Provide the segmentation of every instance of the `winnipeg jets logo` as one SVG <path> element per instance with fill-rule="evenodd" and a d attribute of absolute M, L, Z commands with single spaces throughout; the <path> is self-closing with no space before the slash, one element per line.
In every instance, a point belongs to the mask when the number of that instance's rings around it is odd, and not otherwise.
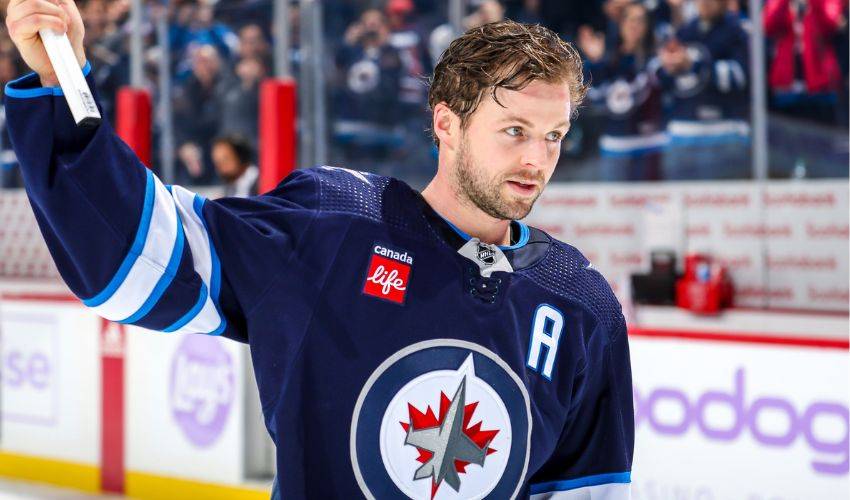
<path fill-rule="evenodd" d="M 459 492 L 461 479 L 458 473 L 465 473 L 466 466 L 470 464 L 484 466 L 486 456 L 497 451 L 488 446 L 499 430 L 481 430 L 482 421 L 470 428 L 469 424 L 478 402 L 466 405 L 466 376 L 464 376 L 453 398 L 449 400 L 445 393 L 441 393 L 439 418 L 436 417 L 430 407 L 425 413 L 419 411 L 409 403 L 410 421 L 400 423 L 407 434 L 404 444 L 416 447 L 421 455 L 416 459 L 424 464 L 415 471 L 414 480 L 431 478 L 433 498 L 443 481 L 453 489 Z"/>
<path fill-rule="evenodd" d="M 527 468 L 531 421 L 527 391 L 513 370 L 494 353 L 476 344 L 453 339 L 436 339 L 412 345 L 391 356 L 375 370 L 360 393 L 352 418 L 351 451 L 352 462 L 358 482 L 367 498 L 400 497 L 428 500 L 498 498 L 514 498 L 520 490 Z"/>

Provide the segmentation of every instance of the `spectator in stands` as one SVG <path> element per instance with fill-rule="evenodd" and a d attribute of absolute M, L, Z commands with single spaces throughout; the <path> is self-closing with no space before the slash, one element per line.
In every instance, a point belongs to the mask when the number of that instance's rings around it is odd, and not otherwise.
<path fill-rule="evenodd" d="M 497 0 L 485 0 L 480 3 L 478 8 L 467 21 L 468 25 L 471 27 L 475 27 L 504 20 L 505 9 L 501 2 Z"/>
<path fill-rule="evenodd" d="M 540 17 L 546 21 L 546 25 L 563 36 L 566 40 L 575 40 L 579 26 L 589 26 L 598 31 L 603 31 L 606 27 L 606 20 L 601 7 L 603 0 L 590 1 L 586 0 L 540 0 Z"/>
<path fill-rule="evenodd" d="M 109 119 L 114 121 L 115 113 L 114 103 L 115 95 L 120 87 L 129 84 L 130 57 L 128 45 L 128 27 L 126 23 L 129 18 L 128 5 L 124 2 L 111 2 L 103 0 L 88 0 L 82 7 L 81 13 L 86 27 L 84 42 L 88 58 L 92 65 L 94 76 L 100 95 L 104 113 Z M 146 27 L 150 31 L 150 24 Z"/>
<path fill-rule="evenodd" d="M 533 24 L 546 24 L 544 20 L 541 16 L 541 0 L 523 0 L 520 7 L 512 17 L 514 19 L 518 22 Z"/>
<path fill-rule="evenodd" d="M 606 24 L 604 28 L 606 46 L 615 47 L 620 34 L 620 27 L 624 12 L 627 7 L 633 3 L 632 0 L 605 0 L 602 4 L 602 11 L 605 17 Z M 579 26 L 577 33 L 577 38 L 586 32 L 588 25 Z"/>
<path fill-rule="evenodd" d="M 169 31 L 170 47 L 176 64 L 177 76 L 178 81 L 186 78 L 191 71 L 192 59 L 191 55 L 197 46 L 206 45 L 214 47 L 222 59 L 229 60 L 236 51 L 239 41 L 235 33 L 226 25 L 215 20 L 213 16 L 213 4 L 211 0 L 188 1 L 176 6 L 176 11 Z"/>
<path fill-rule="evenodd" d="M 659 29 L 662 33 L 672 33 L 673 29 L 670 25 L 671 11 L 684 3 L 692 0 L 604 0 L 601 4 L 601 12 L 604 16 L 604 27 L 605 39 L 607 46 L 614 47 L 620 42 L 622 22 L 626 11 L 631 5 L 640 4 L 646 11 L 647 20 L 652 26 L 652 30 L 647 35 L 654 38 L 660 34 L 654 30 Z M 579 26 L 576 37 L 580 36 L 585 27 L 590 25 Z"/>
<path fill-rule="evenodd" d="M 666 8 L 666 12 L 660 16 L 660 21 L 671 29 L 670 35 L 686 24 L 692 21 L 698 17 L 698 13 L 696 0 L 665 0 Z"/>
<path fill-rule="evenodd" d="M 485 24 L 504 20 L 505 10 L 502 4 L 497 0 L 483 0 L 478 5 L 470 14 L 463 19 L 463 25 L 465 31 Z M 454 27 L 449 23 L 445 23 L 436 27 L 431 33 L 429 37 L 429 50 L 431 55 L 433 66 L 439 61 L 441 55 L 451 42 L 458 35 L 455 31 Z"/>
<path fill-rule="evenodd" d="M 398 51 L 389 44 L 390 31 L 383 13 L 375 8 L 366 11 L 346 31 L 343 45 L 337 52 L 336 63 L 338 68 L 334 101 L 338 119 L 334 124 L 334 138 L 346 151 L 345 161 L 356 164 L 360 161 L 380 161 L 388 158 L 392 150 L 402 144 L 403 134 L 396 126 L 401 120 L 398 97 L 404 68 Z"/>
<path fill-rule="evenodd" d="M 131 0 L 108 0 L 106 12 L 108 26 L 113 27 L 119 27 L 125 24 L 125 22 L 129 19 L 131 8 Z"/>
<path fill-rule="evenodd" d="M 431 62 L 417 17 L 413 0 L 389 0 L 385 8 L 388 26 L 390 30 L 389 43 L 398 52 L 403 68 L 399 84 L 399 124 L 403 129 L 403 142 L 394 152 L 394 156 L 398 158 L 396 171 L 398 175 L 404 175 L 400 168 L 411 167 L 421 171 L 421 165 L 427 165 L 431 159 L 432 140 L 424 125 L 430 115 L 427 106 L 427 93 L 428 89 L 425 76 L 431 72 Z"/>
<path fill-rule="evenodd" d="M 403 67 L 403 73 L 400 80 L 400 90 L 399 99 L 404 117 L 413 115 L 414 119 L 420 121 L 427 109 L 427 87 L 422 78 L 431 71 L 426 47 L 422 37 L 410 19 L 414 16 L 414 5 L 412 0 L 389 0 L 385 7 L 386 17 L 390 32 L 388 41 L 390 45 L 398 51 Z"/>
<path fill-rule="evenodd" d="M 219 132 L 222 120 L 229 119 L 221 113 L 224 93 L 231 85 L 229 76 L 223 71 L 220 57 L 215 47 L 211 45 L 202 45 L 192 50 L 192 73 L 184 83 L 175 89 L 173 102 L 174 106 L 175 135 L 178 157 L 186 170 L 178 173 L 177 183 L 200 184 L 214 183 L 215 177 L 209 152 L 212 140 Z"/>
<path fill-rule="evenodd" d="M 274 13 L 274 2 L 267 0 L 216 0 L 214 3 L 214 16 L 216 20 L 225 24 L 234 29 L 238 29 L 242 26 L 250 24 L 266 25 L 272 22 Z M 290 4 L 296 3 L 299 0 L 290 0 Z"/>
<path fill-rule="evenodd" d="M 592 105 L 601 108 L 605 118 L 599 145 L 602 156 L 602 180 L 658 180 L 660 173 L 661 151 L 667 141 L 662 126 L 660 90 L 653 74 L 647 68 L 654 51 L 652 30 L 647 9 L 641 3 L 633 3 L 626 6 L 622 11 L 614 47 L 606 47 L 605 34 L 595 32 L 589 27 L 580 28 L 578 34 L 578 45 L 585 58 L 585 70 L 589 75 L 592 86 L 588 93 Z"/>
<path fill-rule="evenodd" d="M 665 178 L 676 179 L 698 178 L 702 179 L 735 178 L 749 175 L 748 77 L 748 39 L 736 16 L 728 12 L 726 0 L 697 0 L 698 18 L 680 28 L 675 35 L 664 42 L 658 52 L 657 73 L 669 110 L 668 134 L 670 141 L 664 156 Z"/>
<path fill-rule="evenodd" d="M 836 47 L 833 41 L 837 34 L 848 22 L 844 14 L 845 0 L 768 0 L 763 13 L 765 33 L 773 43 L 769 77 L 773 107 L 804 117 L 835 124 L 838 92 L 842 90 L 842 79 Z"/>
<path fill-rule="evenodd" d="M 260 83 L 267 75 L 267 68 L 259 56 L 250 56 L 240 59 L 236 66 L 236 78 L 228 89 L 223 93 L 221 106 L 223 118 L 220 129 L 221 133 L 236 134 L 246 138 L 250 138 L 251 146 L 256 148 L 259 134 L 258 127 L 259 95 Z"/>
<path fill-rule="evenodd" d="M 217 173 L 224 183 L 224 196 L 233 197 L 246 197 L 258 194 L 259 169 L 253 162 L 254 150 L 248 140 L 242 136 L 233 134 L 220 136 L 213 141 L 212 152 L 212 159 Z"/>
<path fill-rule="evenodd" d="M 260 61 L 266 72 L 270 71 L 273 65 L 273 56 L 270 43 L 268 41 L 261 27 L 256 24 L 249 24 L 242 27 L 238 32 L 238 39 L 237 60 L 256 59 Z M 293 11 L 297 12 L 297 9 L 290 9 L 290 15 Z"/>
<path fill-rule="evenodd" d="M 89 46 L 107 34 L 109 28 L 107 14 L 107 2 L 104 0 L 89 0 L 81 5 L 80 12 L 85 25 L 84 45 Z"/>

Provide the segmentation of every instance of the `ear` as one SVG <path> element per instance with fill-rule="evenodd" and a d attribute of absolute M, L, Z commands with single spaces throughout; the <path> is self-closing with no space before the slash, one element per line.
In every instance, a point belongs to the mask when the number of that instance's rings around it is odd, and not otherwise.
<path fill-rule="evenodd" d="M 440 144 L 440 147 L 446 147 L 452 150 L 456 148 L 459 142 L 460 128 L 460 117 L 451 110 L 445 102 L 440 102 L 434 107 L 432 121 L 433 130 Z"/>

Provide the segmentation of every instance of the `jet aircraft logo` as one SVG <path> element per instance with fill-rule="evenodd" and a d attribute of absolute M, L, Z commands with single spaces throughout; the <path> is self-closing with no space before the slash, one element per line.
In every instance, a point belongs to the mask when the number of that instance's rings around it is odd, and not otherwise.
<path fill-rule="evenodd" d="M 362 389 L 354 410 L 351 433 L 351 459 L 358 482 L 367 498 L 400 497 L 427 500 L 514 498 L 520 491 L 527 469 L 531 427 L 529 399 L 524 384 L 504 360 L 480 345 L 455 339 L 434 339 L 409 346 L 392 355 L 374 371 Z"/>

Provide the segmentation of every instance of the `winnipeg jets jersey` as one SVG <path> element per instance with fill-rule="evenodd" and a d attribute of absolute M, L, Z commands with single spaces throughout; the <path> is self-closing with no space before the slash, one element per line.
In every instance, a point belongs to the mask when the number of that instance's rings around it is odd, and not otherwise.
<path fill-rule="evenodd" d="M 277 494 L 284 498 L 628 498 L 633 444 L 632 390 L 626 329 L 620 308 L 604 279 L 576 249 L 520 222 L 512 223 L 513 245 L 497 247 L 469 237 L 435 212 L 416 191 L 396 179 L 331 167 L 297 170 L 271 192 L 253 198 L 208 200 L 181 187 L 163 185 L 115 134 L 107 122 L 88 130 L 75 127 L 59 88 L 40 88 L 38 78 L 31 74 L 7 85 L 7 122 L 37 220 L 62 277 L 82 302 L 107 319 L 160 331 L 219 335 L 250 344 L 266 425 L 277 447 Z"/>

